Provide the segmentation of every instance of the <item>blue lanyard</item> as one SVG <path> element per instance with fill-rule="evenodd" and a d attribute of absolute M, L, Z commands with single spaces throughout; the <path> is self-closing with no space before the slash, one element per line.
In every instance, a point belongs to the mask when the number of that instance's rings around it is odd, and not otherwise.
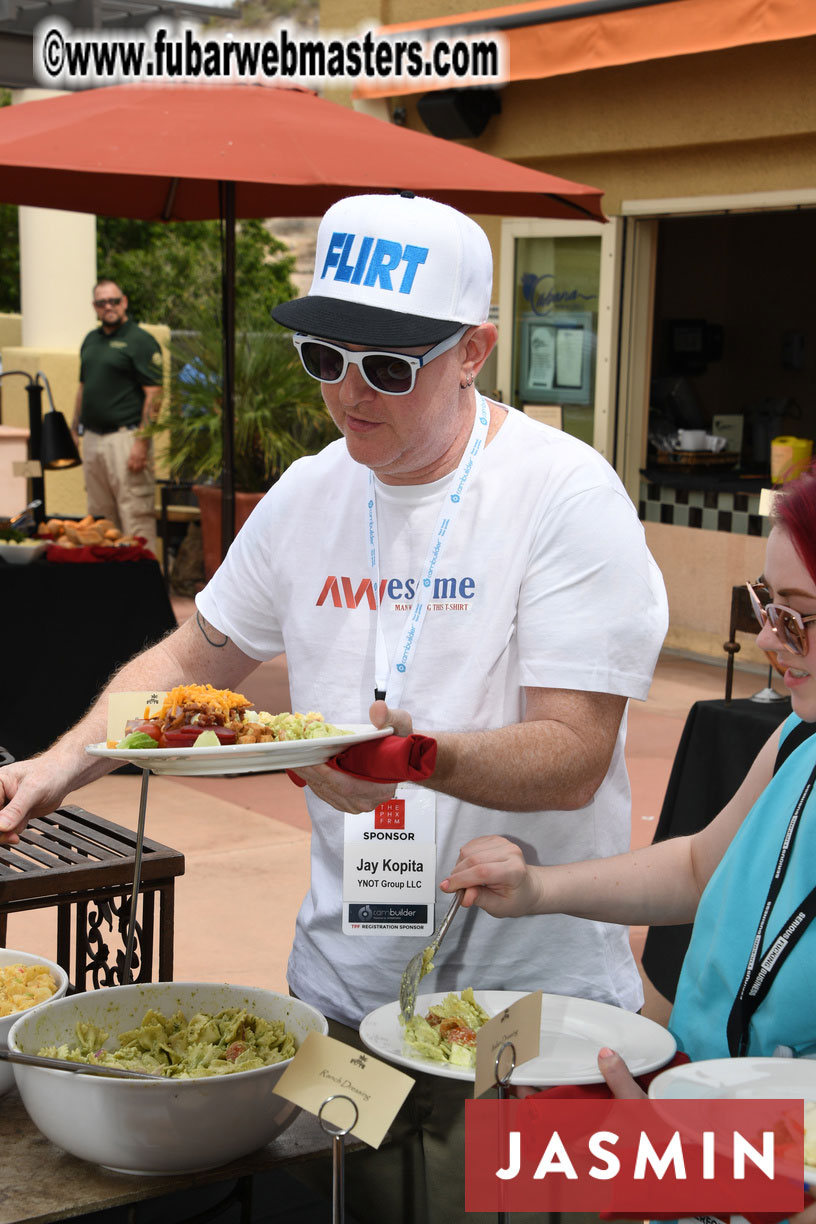
<path fill-rule="evenodd" d="M 476 464 L 485 448 L 490 418 L 489 409 L 483 397 L 477 392 L 475 418 L 470 437 L 456 470 L 452 475 L 445 491 L 438 519 L 428 547 L 416 600 L 407 615 L 393 659 L 389 660 L 381 619 L 380 577 L 376 489 L 374 474 L 369 470 L 369 494 L 367 503 L 366 544 L 376 603 L 375 698 L 385 698 L 386 692 L 390 703 L 395 709 L 400 704 L 408 671 L 413 660 L 424 623 L 433 582 L 445 545 L 450 537 L 452 524 L 462 505 L 465 493 L 472 480 Z"/>

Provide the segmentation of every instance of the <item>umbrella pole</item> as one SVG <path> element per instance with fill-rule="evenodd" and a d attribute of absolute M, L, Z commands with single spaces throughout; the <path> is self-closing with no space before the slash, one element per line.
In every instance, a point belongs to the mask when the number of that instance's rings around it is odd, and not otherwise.
<path fill-rule="evenodd" d="M 222 427 L 223 435 L 221 553 L 222 561 L 234 537 L 235 528 L 234 461 L 234 391 L 235 369 L 235 241 L 236 235 L 235 182 L 222 182 L 220 186 L 223 233 L 222 268 L 223 383 L 222 398 Z"/>

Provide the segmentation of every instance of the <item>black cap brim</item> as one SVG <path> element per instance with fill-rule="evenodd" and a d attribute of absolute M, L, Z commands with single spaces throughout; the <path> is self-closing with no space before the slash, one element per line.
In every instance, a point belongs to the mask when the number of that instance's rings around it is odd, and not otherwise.
<path fill-rule="evenodd" d="M 329 340 L 375 347 L 406 347 L 436 343 L 449 337 L 462 326 L 462 322 L 442 320 L 397 312 L 346 301 L 331 297 L 315 295 L 294 299 L 276 306 L 271 312 L 274 319 L 285 327 Z"/>

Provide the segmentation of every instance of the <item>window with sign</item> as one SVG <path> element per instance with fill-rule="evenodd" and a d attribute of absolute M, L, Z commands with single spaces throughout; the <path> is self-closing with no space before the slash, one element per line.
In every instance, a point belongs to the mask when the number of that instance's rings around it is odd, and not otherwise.
<path fill-rule="evenodd" d="M 595 383 L 601 262 L 601 237 L 578 235 L 574 236 L 536 236 L 516 238 L 514 249 L 512 403 L 540 419 L 558 426 L 587 442 L 593 444 Z"/>

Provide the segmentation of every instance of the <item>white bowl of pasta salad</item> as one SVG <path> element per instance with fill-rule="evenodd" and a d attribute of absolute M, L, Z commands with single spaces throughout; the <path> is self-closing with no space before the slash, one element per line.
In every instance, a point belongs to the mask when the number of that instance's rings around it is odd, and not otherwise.
<path fill-rule="evenodd" d="M 308 1032 L 328 1033 L 328 1023 L 322 1015 L 303 1001 L 265 989 L 219 983 L 148 983 L 102 989 L 62 999 L 32 1015 L 19 1018 L 8 1035 L 10 1050 L 147 1072 L 151 1078 L 120 1078 L 15 1064 L 14 1074 L 28 1115 L 47 1138 L 75 1156 L 120 1172 L 148 1174 L 187 1173 L 217 1167 L 255 1151 L 277 1137 L 300 1112 L 273 1089 Z"/>

